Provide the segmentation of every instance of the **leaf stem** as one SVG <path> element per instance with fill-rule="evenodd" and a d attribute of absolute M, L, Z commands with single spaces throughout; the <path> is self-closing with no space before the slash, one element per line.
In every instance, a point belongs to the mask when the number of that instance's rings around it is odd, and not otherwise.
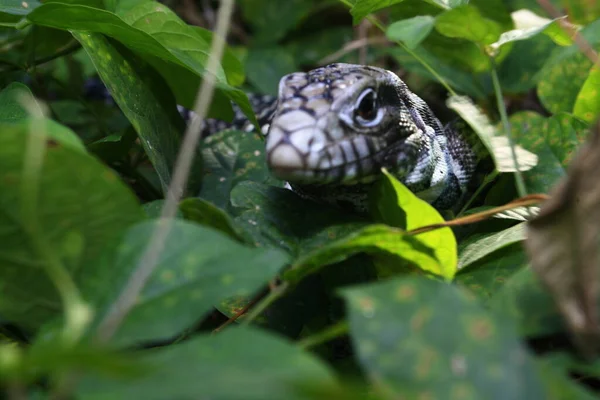
<path fill-rule="evenodd" d="M 298 342 L 298 346 L 303 349 L 307 349 L 312 348 L 347 334 L 349 330 L 349 325 L 347 321 L 343 320 L 338 322 L 337 323 L 314 335 L 306 337 Z"/>
<path fill-rule="evenodd" d="M 393 41 L 400 47 L 409 54 L 425 68 L 440 84 L 444 86 L 447 91 L 453 96 L 457 95 L 456 93 L 439 73 L 424 60 L 413 51 L 407 47 L 400 41 Z M 381 21 L 379 21 L 374 15 L 370 15 L 366 17 L 371 23 L 383 32 L 386 33 L 386 28 Z M 338 0 L 343 4 L 352 9 L 353 5 L 349 0 Z"/>
<path fill-rule="evenodd" d="M 289 283 L 283 283 L 276 287 L 254 307 L 246 314 L 240 325 L 248 325 L 259 316 L 271 305 L 277 300 L 283 296 L 289 286 Z"/>
<path fill-rule="evenodd" d="M 499 174 L 498 170 L 494 169 L 490 174 L 486 176 L 484 180 L 479 186 L 475 192 L 470 198 L 466 204 L 465 204 L 457 215 L 458 218 L 465 213 L 468 209 L 472 203 L 487 186 L 489 184 L 495 180 Z"/>
<path fill-rule="evenodd" d="M 493 56 L 490 56 L 491 72 L 492 80 L 498 108 L 503 126 L 504 133 L 509 142 L 510 148 L 515 170 L 515 179 L 518 193 L 521 198 L 527 196 L 527 192 L 523 176 L 520 170 L 519 164 L 516 153 L 515 144 L 515 140 L 513 139 L 510 124 L 508 118 L 506 109 L 497 72 L 495 60 Z"/>

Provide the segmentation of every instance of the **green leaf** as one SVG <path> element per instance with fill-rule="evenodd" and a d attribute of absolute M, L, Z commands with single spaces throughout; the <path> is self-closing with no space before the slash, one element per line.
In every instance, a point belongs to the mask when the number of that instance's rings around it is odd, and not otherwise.
<path fill-rule="evenodd" d="M 228 83 L 233 86 L 239 86 L 243 84 L 245 80 L 245 74 L 243 65 L 230 48 L 227 46 L 224 51 L 223 57 L 221 63 L 223 67 Z M 208 44 L 212 43 L 213 39 L 213 33 L 209 30 L 199 27 L 193 27 L 195 33 L 203 39 Z"/>
<path fill-rule="evenodd" d="M 30 117 L 24 106 L 25 104 L 29 104 L 29 106 L 35 108 L 39 114 L 42 114 L 42 109 L 33 95 L 27 86 L 18 82 L 13 82 L 4 88 L 0 93 L 0 122 L 10 122 L 21 121 Z"/>
<path fill-rule="evenodd" d="M 171 338 L 196 322 L 212 309 L 216 303 L 230 297 L 251 295 L 276 275 L 288 261 L 288 255 L 276 249 L 256 249 L 243 246 L 217 231 L 180 220 L 155 220 L 141 223 L 131 228 L 115 251 L 96 265 L 96 279 L 85 281 L 81 291 L 105 310 L 117 297 L 125 282 L 136 268 L 154 230 L 166 223 L 170 223 L 170 229 L 156 267 L 138 298 L 135 306 L 127 316 L 113 340 L 121 344 L 127 344 Z"/>
<path fill-rule="evenodd" d="M 355 25 L 368 15 L 387 7 L 401 3 L 405 0 L 356 0 L 350 12 L 353 17 L 353 22 Z M 463 5 L 468 3 L 468 0 L 424 0 L 429 3 L 439 7 L 442 9 L 449 9 Z"/>
<path fill-rule="evenodd" d="M 29 0 L 25 1 L 19 0 L 3 0 L 0 4 L 0 12 L 1 12 L 13 15 L 24 16 L 28 14 L 42 4 L 39 1 L 35 0 Z"/>
<path fill-rule="evenodd" d="M 256 246 L 279 247 L 296 256 L 323 246 L 335 239 L 342 237 L 364 226 L 366 222 L 364 218 L 334 207 L 318 203 L 302 198 L 292 191 L 254 182 L 242 182 L 235 187 L 231 194 L 231 200 L 236 224 L 241 227 L 252 237 L 252 241 Z"/>
<path fill-rule="evenodd" d="M 429 204 L 415 195 L 392 175 L 384 170 L 383 177 L 375 185 L 373 192 L 375 197 L 371 209 L 378 221 L 409 231 L 425 226 L 444 222 L 443 217 Z M 452 279 L 456 271 L 457 261 L 457 243 L 451 228 L 443 228 L 417 235 L 417 239 L 426 246 L 433 250 L 435 257 L 439 262 L 439 270 L 426 269 L 447 279 Z"/>
<path fill-rule="evenodd" d="M 85 378 L 76 391 L 77 398 L 85 400 L 103 400 L 140 399 L 155 400 L 171 398 L 186 399 L 197 398 L 221 400 L 303 400 L 313 398 L 306 389 L 321 390 L 337 388 L 337 384 L 332 372 L 316 358 L 278 337 L 254 329 L 232 328 L 216 335 L 205 335 L 193 338 L 186 342 L 153 350 L 139 358 L 154 372 L 135 380 L 116 379 L 112 380 L 93 377 Z"/>
<path fill-rule="evenodd" d="M 257 134 L 237 131 L 224 131 L 207 137 L 201 144 L 201 152 L 204 163 L 204 171 L 203 184 L 199 196 L 213 204 L 219 208 L 227 210 L 230 208 L 230 192 L 238 183 L 249 180 L 264 183 L 276 183 L 267 168 L 265 154 L 265 146 L 263 137 Z"/>
<path fill-rule="evenodd" d="M 0 257 L 2 264 L 0 271 L 0 315 L 27 330 L 34 330 L 50 320 L 62 314 L 61 305 L 57 291 L 46 275 L 44 270 L 49 262 L 48 255 L 40 250 L 42 245 L 71 272 L 77 286 L 95 273 L 91 265 L 100 256 L 106 245 L 120 236 L 125 229 L 143 218 L 142 211 L 133 195 L 112 171 L 88 155 L 58 143 L 51 143 L 47 147 L 39 179 L 32 182 L 33 176 L 24 176 L 22 156 L 26 153 L 28 138 L 38 132 L 26 132 L 24 125 L 4 124 L 0 127 L 0 179 L 4 186 L 0 194 Z M 32 200 L 31 196 L 36 196 L 37 204 L 35 219 L 39 228 L 30 225 L 30 219 L 23 215 L 23 205 Z M 26 182 L 36 189 L 35 193 L 22 190 Z"/>
<path fill-rule="evenodd" d="M 241 8 L 243 17 L 254 29 L 253 41 L 263 44 L 273 44 L 284 38 L 288 33 L 296 28 L 309 14 L 314 8 L 313 2 L 305 0 L 289 0 L 283 1 L 261 0 L 243 0 L 239 2 Z"/>
<path fill-rule="evenodd" d="M 543 32 L 558 44 L 564 46 L 572 44 L 572 38 L 561 28 L 560 23 L 563 17 L 551 20 L 540 17 L 528 10 L 520 10 L 511 14 L 516 25 L 516 29 L 502 33 L 498 40 L 491 45 L 491 48 L 496 50 L 505 44 L 517 41 L 527 40 Z"/>
<path fill-rule="evenodd" d="M 132 50 L 148 57 L 154 57 L 186 68 L 198 76 L 204 76 L 206 58 L 201 56 L 208 51 L 208 45 L 201 36 L 196 34 L 194 30 L 186 25 L 169 10 L 159 3 L 150 2 L 140 4 L 127 12 L 133 23 L 146 16 L 157 23 L 166 25 L 167 34 L 163 36 L 153 28 L 154 24 L 137 23 L 140 29 L 131 26 L 116 14 L 100 9 L 74 4 L 50 3 L 45 4 L 28 15 L 28 19 L 35 24 L 73 31 L 102 33 L 119 41 Z M 255 117 L 248 99 L 244 93 L 231 87 L 227 84 L 223 70 L 220 66 L 217 72 L 217 92 L 237 103 L 250 120 L 255 123 Z M 181 44 L 191 44 L 201 46 L 200 48 L 189 48 Z M 185 39 L 180 42 L 174 38 L 182 33 Z"/>
<path fill-rule="evenodd" d="M 530 152 L 515 144 L 512 148 L 507 136 L 500 134 L 496 128 L 491 124 L 487 116 L 468 98 L 464 96 L 452 96 L 447 101 L 447 106 L 457 112 L 473 129 L 477 134 L 481 141 L 492 157 L 494 161 L 495 167 L 499 172 L 514 172 L 516 169 L 513 156 L 513 147 L 515 152 L 518 163 L 519 170 L 524 171 L 532 169 L 538 162 L 538 158 L 535 154 Z"/>
<path fill-rule="evenodd" d="M 389 39 L 401 41 L 410 49 L 414 49 L 426 38 L 433 28 L 435 20 L 432 16 L 417 16 L 412 18 L 395 22 L 388 27 L 386 31 L 386 35 Z"/>
<path fill-rule="evenodd" d="M 585 123 L 568 114 L 562 113 L 549 118 L 545 118 L 534 112 L 524 111 L 510 115 L 511 134 L 518 144 L 524 148 L 538 155 L 538 164 L 530 170 L 524 173 L 525 182 L 528 189 L 533 192 L 547 192 L 563 177 L 573 155 L 576 150 L 587 138 L 588 130 Z"/>
<path fill-rule="evenodd" d="M 579 52 L 575 52 L 572 48 L 566 48 L 549 59 L 540 74 L 537 88 L 537 92 L 540 100 L 546 109 L 553 113 L 567 112 L 571 112 L 576 104 L 577 98 L 582 89 L 582 87 L 588 78 L 593 63 L 583 54 Z"/>
<path fill-rule="evenodd" d="M 528 260 L 521 243 L 516 243 L 501 248 L 473 261 L 469 266 L 459 271 L 455 278 L 455 282 L 466 287 L 476 295 L 483 301 L 487 301 L 499 291 L 513 275 L 527 266 Z"/>
<path fill-rule="evenodd" d="M 272 47 L 268 48 L 260 48 L 251 50 L 246 59 L 245 64 L 248 81 L 254 85 L 262 93 L 276 95 L 278 94 L 279 79 L 285 75 L 299 70 L 300 69 L 293 58 L 291 54 L 284 49 L 279 47 Z"/>
<path fill-rule="evenodd" d="M 516 321 L 520 335 L 529 337 L 544 336 L 567 331 L 562 316 L 559 312 L 552 297 L 544 285 L 538 280 L 537 275 L 528 267 L 521 269 L 510 277 L 504 284 L 493 296 L 488 304 L 491 309 L 505 316 L 506 320 Z"/>
<path fill-rule="evenodd" d="M 502 32 L 502 28 L 497 22 L 483 17 L 476 7 L 469 5 L 464 5 L 442 13 L 437 16 L 435 22 L 435 27 L 438 32 L 445 36 L 453 38 L 462 38 L 481 45 L 489 45 L 497 41 Z"/>
<path fill-rule="evenodd" d="M 73 32 L 74 36 L 82 45 L 92 60 L 100 76 L 116 102 L 127 117 L 137 132 L 145 151 L 157 172 L 165 194 L 171 178 L 172 170 L 179 150 L 180 140 L 184 127 L 184 123 L 177 111 L 175 101 L 158 74 L 125 49 L 116 47 L 102 35 L 93 33 L 81 33 Z M 197 177 L 189 182 L 189 190 L 194 190 L 199 184 L 201 160 L 197 158 L 191 175 Z"/>
<path fill-rule="evenodd" d="M 573 111 L 574 115 L 592 124 L 597 119 L 600 114 L 600 97 L 598 91 L 600 87 L 600 67 L 597 65 L 593 66 L 576 99 Z"/>
<path fill-rule="evenodd" d="M 194 222 L 198 224 L 212 228 L 221 232 L 229 237 L 242 243 L 246 242 L 244 231 L 239 227 L 235 223 L 228 214 L 211 203 L 199 198 L 189 198 L 184 200 L 179 204 L 179 208 L 186 220 Z"/>
<path fill-rule="evenodd" d="M 295 260 L 291 268 L 284 273 L 284 279 L 293 283 L 297 283 L 305 277 L 328 265 L 344 261 L 352 256 L 362 252 L 375 255 L 391 255 L 399 265 L 409 263 L 424 271 L 431 272 L 435 274 L 445 276 L 450 275 L 436 259 L 434 251 L 416 238 L 398 229 L 383 225 L 371 225 L 339 239 L 326 244 L 324 246 L 307 253 Z"/>
<path fill-rule="evenodd" d="M 510 228 L 504 230 L 500 232 L 489 235 L 466 246 L 461 249 L 458 265 L 459 269 L 465 268 L 479 260 L 500 249 L 525 239 L 525 224 L 521 223 Z"/>
<path fill-rule="evenodd" d="M 516 329 L 510 320 L 504 320 L 490 313 L 470 296 L 451 285 L 422 278 L 407 278 L 351 288 L 342 292 L 347 303 L 351 337 L 361 365 L 372 382 L 383 388 L 394 398 L 471 398 L 475 399 L 546 398 L 535 369 L 532 358 L 516 334 Z"/>

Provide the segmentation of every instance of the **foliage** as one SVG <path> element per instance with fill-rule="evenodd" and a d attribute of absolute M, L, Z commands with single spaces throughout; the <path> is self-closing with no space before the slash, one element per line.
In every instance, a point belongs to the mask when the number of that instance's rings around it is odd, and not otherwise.
<path fill-rule="evenodd" d="M 385 171 L 371 194 L 371 215 L 360 215 L 301 198 L 268 173 L 262 134 L 225 130 L 202 141 L 175 220 L 159 219 L 186 124 L 177 105 L 191 109 L 210 57 L 216 2 L 128 0 L 1 1 L 0 10 L 0 386 L 11 399 L 54 396 L 80 399 L 171 398 L 249 399 L 484 398 L 591 398 L 600 376 L 597 360 L 582 361 L 572 356 L 567 327 L 551 297 L 530 267 L 522 245 L 526 226 L 519 217 L 495 218 L 477 224 L 414 234 L 408 231 L 504 204 L 527 192 L 546 193 L 561 179 L 599 114 L 599 70 L 573 42 L 575 31 L 593 48 L 600 49 L 600 7 L 588 0 L 552 1 L 569 14 L 569 20 L 549 18 L 535 0 L 242 0 L 237 2 L 228 46 L 216 72 L 216 89 L 208 116 L 228 121 L 234 116 L 232 102 L 257 126 L 247 93 L 276 94 L 280 76 L 333 61 L 381 65 L 399 74 L 446 123 L 460 116 L 492 158 L 481 161 L 481 185 L 455 214 L 442 216 Z M 155 232 L 169 229 L 159 249 L 155 267 L 110 334 L 105 325 L 144 264 Z"/>

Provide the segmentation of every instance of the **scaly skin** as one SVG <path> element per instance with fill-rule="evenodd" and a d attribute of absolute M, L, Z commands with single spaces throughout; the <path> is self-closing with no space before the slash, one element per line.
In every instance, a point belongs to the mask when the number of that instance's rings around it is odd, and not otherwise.
<path fill-rule="evenodd" d="M 266 146 L 268 165 L 275 176 L 288 181 L 293 189 L 303 195 L 331 203 L 350 202 L 355 208 L 365 209 L 369 186 L 381 176 L 381 167 L 386 168 L 420 197 L 439 209 L 450 209 L 459 202 L 475 169 L 476 157 L 467 142 L 453 129 L 443 127 L 425 102 L 409 90 L 405 83 L 390 71 L 368 66 L 345 64 L 333 64 L 304 73 L 293 73 L 282 78 L 279 85 L 278 103 L 268 127 Z"/>

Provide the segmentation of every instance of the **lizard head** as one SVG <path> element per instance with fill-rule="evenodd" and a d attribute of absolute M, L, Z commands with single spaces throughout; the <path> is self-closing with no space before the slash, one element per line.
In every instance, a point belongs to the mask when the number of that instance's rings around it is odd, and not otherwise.
<path fill-rule="evenodd" d="M 318 185 L 336 183 L 345 185 L 375 181 L 382 166 L 400 175 L 407 172 L 416 162 L 419 145 L 415 140 L 421 127 L 415 120 L 409 97 L 410 92 L 402 81 L 392 72 L 380 68 L 347 64 L 332 64 L 306 73 L 293 73 L 283 77 L 279 85 L 278 104 L 269 127 L 266 145 L 268 165 L 275 176 L 296 184 Z"/>

